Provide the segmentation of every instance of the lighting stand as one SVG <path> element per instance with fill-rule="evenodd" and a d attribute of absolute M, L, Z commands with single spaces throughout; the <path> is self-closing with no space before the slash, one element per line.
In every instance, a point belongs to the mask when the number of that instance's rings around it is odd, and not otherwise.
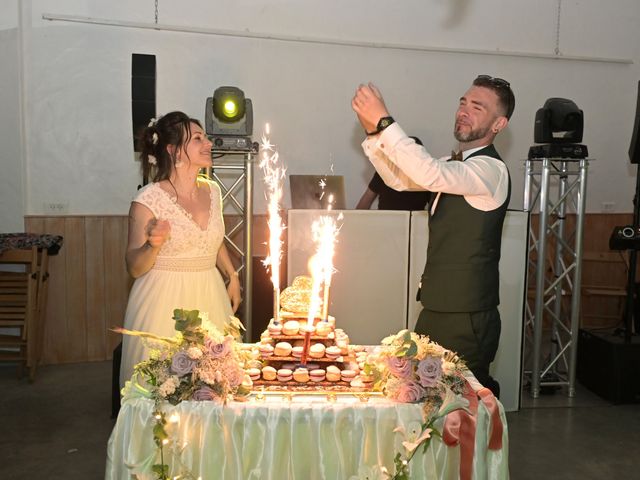
<path fill-rule="evenodd" d="M 539 200 L 539 222 L 537 231 L 530 225 L 528 277 L 533 278 L 535 272 L 535 298 L 527 300 L 525 316 L 525 365 L 530 360 L 533 368 L 523 374 L 530 377 L 531 395 L 535 398 L 539 397 L 541 386 L 554 388 L 568 384 L 568 395 L 572 398 L 575 394 L 576 366 L 580 300 L 582 248 L 588 162 L 587 158 L 528 158 L 525 165 L 524 211 L 531 211 Z M 543 319 L 551 323 L 551 344 L 548 352 L 542 349 Z M 575 231 L 567 233 L 565 223 L 569 203 L 573 205 L 576 218 Z M 563 312 L 563 304 L 570 300 L 570 312 Z M 557 179 L 552 185 L 551 178 Z M 555 199 L 550 197 L 555 192 Z"/>
<path fill-rule="evenodd" d="M 221 154 L 214 161 L 209 176 L 217 182 L 222 192 L 222 203 L 223 215 L 227 206 L 233 207 L 242 217 L 235 225 L 230 228 L 225 221 L 226 229 L 224 240 L 226 244 L 241 260 L 241 265 L 238 271 L 242 273 L 243 299 L 242 305 L 244 325 L 246 330 L 245 338 L 250 340 L 252 336 L 252 287 L 253 283 L 252 258 L 253 189 L 253 172 L 254 156 L 258 151 L 258 143 L 252 143 L 247 149 L 219 150 L 214 146 L 211 151 L 212 155 Z M 224 156 L 243 156 L 243 161 L 219 161 Z M 243 228 L 242 245 L 234 241 L 234 237 Z M 231 176 L 231 185 L 227 184 Z M 243 191 L 243 198 L 239 197 Z M 231 175 L 221 175 L 227 173 Z"/>

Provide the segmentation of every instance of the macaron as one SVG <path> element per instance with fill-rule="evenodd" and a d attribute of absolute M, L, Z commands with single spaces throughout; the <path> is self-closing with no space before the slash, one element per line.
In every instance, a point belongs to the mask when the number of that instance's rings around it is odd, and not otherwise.
<path fill-rule="evenodd" d="M 363 381 L 358 378 L 354 378 L 350 383 L 350 387 L 354 390 L 359 391 L 361 391 L 365 389 L 365 385 Z"/>
<path fill-rule="evenodd" d="M 271 381 L 275 380 L 277 377 L 277 373 L 275 368 L 271 366 L 265 366 L 262 370 L 262 375 L 264 380 Z"/>
<path fill-rule="evenodd" d="M 303 346 L 294 346 L 292 349 L 292 353 L 293 357 L 300 358 L 301 358 L 303 351 Z"/>
<path fill-rule="evenodd" d="M 269 357 L 273 355 L 274 353 L 274 347 L 270 344 L 261 344 L 259 347 L 259 351 L 261 356 L 264 357 Z"/>
<path fill-rule="evenodd" d="M 372 375 L 368 375 L 361 372 L 359 376 L 360 380 L 366 385 L 367 384 L 372 384 L 374 381 L 374 376 Z"/>
<path fill-rule="evenodd" d="M 282 329 L 282 333 L 286 335 L 296 335 L 299 331 L 300 327 L 298 321 L 294 320 L 290 320 L 290 321 L 285 322 Z"/>
<path fill-rule="evenodd" d="M 345 382 L 349 383 L 354 380 L 356 376 L 356 372 L 352 370 L 342 370 L 341 375 L 341 380 Z"/>
<path fill-rule="evenodd" d="M 287 382 L 292 380 L 293 376 L 293 372 L 289 369 L 286 369 L 282 368 L 284 369 L 279 369 L 277 372 L 277 380 L 281 382 Z"/>
<path fill-rule="evenodd" d="M 326 322 L 322 321 L 317 324 L 316 327 L 315 334 L 319 336 L 324 337 L 328 336 L 331 331 L 332 331 L 332 327 Z"/>
<path fill-rule="evenodd" d="M 261 370 L 257 368 L 249 368 L 248 370 L 247 368 L 247 373 L 253 382 L 254 381 L 259 380 L 261 375 Z"/>
<path fill-rule="evenodd" d="M 302 383 L 306 383 L 308 382 L 310 378 L 309 371 L 305 368 L 297 368 L 293 373 L 293 377 L 296 382 Z"/>
<path fill-rule="evenodd" d="M 315 382 L 319 382 L 324 381 L 326 377 L 326 373 L 324 369 L 314 369 L 309 372 L 310 381 Z"/>
<path fill-rule="evenodd" d="M 305 324 L 305 325 L 299 327 L 299 334 L 303 335 L 307 333 L 311 334 L 312 336 L 316 331 L 316 327 L 312 325 Z"/>
<path fill-rule="evenodd" d="M 290 355 L 292 349 L 291 345 L 287 342 L 278 342 L 275 346 L 273 352 L 275 356 L 282 357 L 286 357 Z"/>
<path fill-rule="evenodd" d="M 338 347 L 334 345 L 335 346 L 330 346 L 326 348 L 325 353 L 328 359 L 335 359 L 341 355 L 341 349 Z"/>
<path fill-rule="evenodd" d="M 282 333 L 283 327 L 281 323 L 270 323 L 268 327 L 268 331 L 270 335 L 281 335 Z"/>
<path fill-rule="evenodd" d="M 326 380 L 330 381 L 331 382 L 336 382 L 340 380 L 341 376 L 340 369 L 334 365 L 331 365 L 327 367 L 326 372 Z"/>
<path fill-rule="evenodd" d="M 320 358 L 324 357 L 325 353 L 325 348 L 324 344 L 320 343 L 315 343 L 310 346 L 309 351 L 309 356 L 312 358 Z"/>

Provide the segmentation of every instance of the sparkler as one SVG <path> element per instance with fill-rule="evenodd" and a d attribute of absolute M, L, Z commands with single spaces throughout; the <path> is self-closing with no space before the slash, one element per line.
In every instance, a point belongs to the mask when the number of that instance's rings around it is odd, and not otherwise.
<path fill-rule="evenodd" d="M 318 313 L 323 320 L 327 322 L 331 282 L 334 271 L 333 257 L 335 252 L 335 246 L 339 229 L 336 220 L 333 216 L 324 215 L 312 223 L 312 234 L 314 242 L 317 244 L 317 251 L 310 263 L 311 271 L 313 280 L 311 296 L 311 304 L 309 309 L 308 324 L 313 326 L 313 320 Z M 322 308 L 320 313 L 320 289 L 323 288 L 322 303 Z M 342 219 L 342 214 L 339 214 L 338 220 Z"/>
<path fill-rule="evenodd" d="M 284 227 L 280 213 L 280 204 L 283 194 L 283 180 L 285 176 L 285 169 L 279 163 L 279 154 L 275 145 L 271 144 L 269 137 L 271 127 L 267 123 L 261 141 L 261 148 L 262 156 L 259 166 L 263 171 L 265 183 L 267 187 L 269 239 L 268 243 L 269 251 L 268 256 L 264 261 L 264 265 L 270 267 L 273 287 L 273 317 L 275 325 L 280 322 L 280 262 L 282 254 L 282 234 Z"/>

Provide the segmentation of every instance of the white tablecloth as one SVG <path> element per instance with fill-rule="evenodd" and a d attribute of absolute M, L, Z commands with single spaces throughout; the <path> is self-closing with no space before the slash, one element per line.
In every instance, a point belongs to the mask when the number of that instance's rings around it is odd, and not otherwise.
<path fill-rule="evenodd" d="M 198 478 L 205 480 L 267 480 L 306 479 L 346 480 L 364 466 L 384 465 L 393 473 L 393 460 L 399 446 L 400 434 L 392 432 L 399 426 L 409 429 L 423 420 L 421 405 L 395 403 L 380 397 L 370 398 L 366 404 L 354 397 L 339 397 L 334 404 L 323 397 L 296 397 L 291 400 L 268 397 L 263 401 L 233 402 L 225 406 L 210 402 L 183 402 L 176 406 L 164 405 L 168 418 L 175 412 L 180 419 L 168 426 L 173 443 L 165 447 L 165 462 L 171 465 L 171 478 L 179 474 L 181 461 Z M 106 475 L 107 480 L 130 480 L 133 472 L 140 479 L 155 479 L 149 468 L 159 460 L 152 434 L 154 402 L 145 398 L 132 398 L 124 402 L 109 442 Z M 490 414 L 481 401 L 477 411 L 475 445 L 473 461 L 473 479 L 508 479 L 508 434 L 502 405 L 498 404 L 503 427 L 501 450 L 489 450 Z M 411 479 L 458 479 L 460 466 L 460 446 L 449 447 L 439 438 L 433 438 L 426 454 L 420 446 L 411 463 Z M 441 418 L 435 425 L 442 432 L 443 422 Z"/>

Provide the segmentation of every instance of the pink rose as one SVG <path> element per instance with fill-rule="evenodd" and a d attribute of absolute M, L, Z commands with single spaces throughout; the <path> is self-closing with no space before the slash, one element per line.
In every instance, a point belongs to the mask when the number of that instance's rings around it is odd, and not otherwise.
<path fill-rule="evenodd" d="M 405 357 L 398 357 L 392 356 L 387 358 L 387 365 L 389 370 L 391 374 L 400 378 L 411 378 L 413 371 L 413 362 Z"/>
<path fill-rule="evenodd" d="M 219 399 L 212 388 L 206 387 L 202 387 L 194 392 L 192 398 L 195 401 L 214 401 Z"/>
<path fill-rule="evenodd" d="M 205 343 L 205 347 L 212 358 L 222 358 L 226 356 L 230 353 L 231 348 L 231 344 L 232 338 L 227 336 L 222 343 L 214 343 L 211 339 L 207 339 Z"/>
<path fill-rule="evenodd" d="M 420 384 L 424 387 L 435 387 L 440 379 L 442 374 L 442 362 L 441 358 L 429 356 L 419 362 L 416 373 L 418 374 Z"/>
<path fill-rule="evenodd" d="M 407 403 L 414 403 L 422 400 L 425 395 L 424 389 L 416 382 L 410 380 L 399 384 L 396 389 L 393 393 L 393 396 L 397 401 Z"/>
<path fill-rule="evenodd" d="M 193 369 L 195 364 L 194 360 L 190 358 L 186 352 L 182 350 L 178 352 L 173 356 L 172 361 L 171 369 L 176 375 L 181 376 L 191 373 Z"/>

